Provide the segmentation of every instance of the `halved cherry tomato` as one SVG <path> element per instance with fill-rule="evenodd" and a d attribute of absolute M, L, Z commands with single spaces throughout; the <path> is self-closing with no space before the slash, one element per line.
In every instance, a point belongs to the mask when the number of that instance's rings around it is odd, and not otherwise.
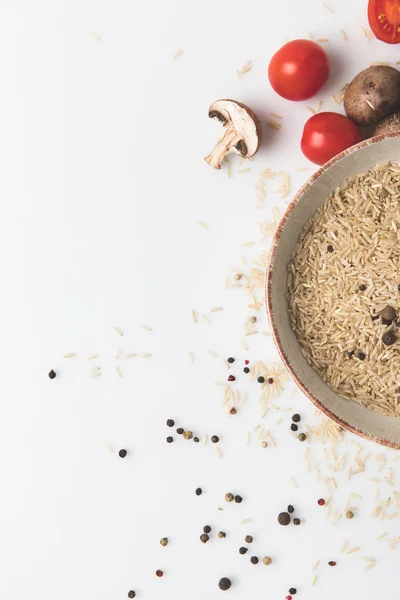
<path fill-rule="evenodd" d="M 269 80 L 274 90 L 281 96 L 289 100 L 299 101 L 309 99 L 319 91 L 328 79 L 330 70 L 329 60 L 328 56 L 323 48 L 315 42 L 304 39 L 298 39 L 287 43 L 274 54 L 269 64 L 268 71 Z"/>
<path fill-rule="evenodd" d="M 369 0 L 368 9 L 368 17 L 370 26 L 373 32 L 378 39 L 387 43 L 392 44 L 400 43 L 400 0 Z"/>
<path fill-rule="evenodd" d="M 301 148 L 304 155 L 311 161 L 319 165 L 323 164 L 335 156 L 342 151 L 359 142 L 363 139 L 361 131 L 357 125 L 350 119 L 340 114 L 331 112 L 323 112 L 312 116 L 306 123 L 304 127 L 301 143 Z"/>

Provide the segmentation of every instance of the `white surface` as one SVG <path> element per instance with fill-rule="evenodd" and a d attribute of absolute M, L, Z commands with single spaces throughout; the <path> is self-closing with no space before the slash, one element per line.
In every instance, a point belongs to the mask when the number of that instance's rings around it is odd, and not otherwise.
<path fill-rule="evenodd" d="M 307 164 L 299 149 L 302 126 L 309 114 L 302 104 L 291 104 L 275 96 L 265 75 L 269 57 L 287 39 L 308 35 L 330 38 L 326 46 L 332 61 L 332 77 L 322 94 L 306 103 L 315 106 L 373 60 L 396 60 L 399 49 L 364 39 L 359 25 L 367 26 L 365 2 L 328 1 L 336 11 L 330 14 L 319 1 L 266 3 L 259 0 L 222 0 L 151 2 L 128 0 L 103 1 L 14 0 L 3 5 L 0 23 L 2 64 L 1 179 L 2 211 L 0 245 L 2 256 L 1 401 L 0 437 L 2 489 L 0 519 L 0 596 L 9 600 L 123 599 L 134 588 L 138 599 L 219 599 L 218 579 L 226 574 L 235 580 L 229 598 L 284 599 L 290 586 L 298 587 L 298 598 L 374 597 L 391 593 L 397 586 L 397 553 L 374 539 L 383 530 L 399 535 L 399 518 L 382 523 L 371 518 L 374 463 L 348 483 L 343 476 L 333 504 L 342 511 L 348 490 L 364 495 L 356 519 L 333 526 L 315 501 L 327 491 L 305 467 L 302 446 L 286 432 L 291 412 L 284 413 L 281 427 L 274 425 L 280 413 L 271 411 L 264 420 L 278 444 L 263 450 L 255 439 L 245 446 L 244 437 L 259 420 L 257 384 L 246 386 L 241 371 L 244 353 L 240 345 L 249 298 L 240 290 L 223 291 L 223 282 L 240 255 L 259 256 L 257 221 L 268 217 L 271 205 L 285 206 L 270 182 L 265 210 L 255 209 L 254 181 L 264 167 L 290 170 L 293 192 L 307 176 L 294 170 Z M 267 130 L 263 147 L 246 176 L 213 171 L 202 161 L 219 134 L 219 126 L 206 118 L 209 104 L 221 95 L 247 102 L 266 121 L 268 110 L 284 115 L 281 132 Z M 236 357 L 241 389 L 250 396 L 236 417 L 227 418 L 216 382 L 228 375 L 222 362 L 206 354 L 207 349 Z M 212 444 L 205 446 L 180 439 L 170 446 L 165 443 L 167 417 L 199 433 L 219 433 L 223 458 L 219 460 Z M 254 554 L 274 557 L 271 567 L 254 566 L 237 552 L 246 532 L 255 535 Z M 249 337 L 250 359 L 276 360 L 272 341 L 261 335 Z M 279 402 L 298 409 L 306 423 L 314 411 L 290 382 Z M 284 529 L 277 524 L 276 515 L 291 501 L 307 523 Z M 115 376 L 116 348 L 154 354 L 151 359 L 120 360 L 123 378 Z M 225 310 L 211 315 L 212 325 L 191 322 L 192 307 L 200 313 L 220 304 Z M 102 378 L 89 380 L 87 354 L 101 353 Z M 223 494 L 231 490 L 244 496 L 241 506 L 224 504 Z M 214 536 L 206 546 L 198 541 L 203 524 L 213 525 Z M 338 554 L 344 538 L 362 550 L 351 555 Z M 364 574 L 364 554 L 379 559 L 376 568 Z M 311 589 L 311 565 L 321 558 L 317 585 Z M 253 70 L 239 80 L 235 71 L 252 59 Z M 363 442 L 365 449 L 391 457 L 395 454 Z M 322 447 L 311 444 L 312 461 L 322 457 Z M 126 446 L 130 455 L 122 462 L 115 451 Z M 69 350 L 80 353 L 76 359 L 60 359 Z M 381 499 L 391 495 L 391 487 L 383 483 Z M 60 374 L 53 382 L 46 377 L 52 367 Z M 167 549 L 158 544 L 162 535 L 171 538 Z M 214 538 L 218 529 L 228 532 L 225 541 Z M 255 239 L 256 247 L 245 250 L 240 244 Z M 112 331 L 113 324 L 125 331 L 121 339 Z M 179 47 L 185 50 L 177 61 L 170 59 Z M 288 478 L 294 474 L 300 487 L 293 489 Z M 166 576 L 158 581 L 153 572 L 163 568 Z M 350 39 L 345 43 L 338 33 L 343 27 Z M 189 364 L 188 349 L 196 354 L 196 363 Z M 323 106 L 334 111 L 338 107 L 327 99 Z M 204 487 L 203 497 L 194 496 L 196 486 Z M 139 328 L 140 324 L 151 324 L 152 334 Z M 338 560 L 335 570 L 325 565 L 328 560 Z M 209 224 L 209 231 L 198 227 L 199 219 Z M 243 517 L 252 517 L 252 523 L 240 525 Z"/>

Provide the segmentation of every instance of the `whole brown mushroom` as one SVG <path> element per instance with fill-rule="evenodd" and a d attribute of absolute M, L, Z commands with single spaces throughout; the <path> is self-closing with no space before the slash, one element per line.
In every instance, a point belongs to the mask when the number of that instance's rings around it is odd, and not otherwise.
<path fill-rule="evenodd" d="M 261 125 L 259 119 L 251 109 L 242 103 L 232 100 L 226 99 L 222 99 L 214 102 L 209 109 L 209 117 L 217 120 L 222 123 L 223 127 L 222 133 L 217 143 L 211 152 L 205 159 L 208 164 L 216 169 L 220 169 L 223 160 L 226 155 L 233 152 L 238 154 L 245 158 L 250 158 L 255 155 L 261 144 Z"/>
<path fill-rule="evenodd" d="M 400 131 L 400 113 L 394 113 L 384 119 L 378 123 L 373 131 L 372 135 L 375 136 L 379 135 L 383 135 Z"/>
<path fill-rule="evenodd" d="M 400 108 L 400 72 L 393 68 L 388 66 L 373 66 L 362 71 L 354 78 L 345 91 L 344 100 L 344 108 L 347 116 L 352 119 L 359 125 L 363 126 L 377 123 Z"/>

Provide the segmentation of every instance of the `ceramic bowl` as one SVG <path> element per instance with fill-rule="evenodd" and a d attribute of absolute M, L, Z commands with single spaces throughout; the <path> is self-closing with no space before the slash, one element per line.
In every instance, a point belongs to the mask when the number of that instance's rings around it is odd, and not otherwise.
<path fill-rule="evenodd" d="M 287 265 L 291 258 L 292 252 L 304 225 L 310 219 L 329 193 L 346 179 L 386 161 L 400 161 L 400 132 L 366 140 L 352 147 L 338 155 L 319 169 L 298 192 L 288 207 L 274 235 L 267 271 L 266 284 L 266 304 L 274 340 L 284 364 L 296 383 L 310 400 L 324 413 L 338 424 L 356 434 L 394 448 L 400 448 L 400 418 L 388 417 L 366 408 L 355 402 L 343 399 L 329 388 L 314 370 L 308 364 L 302 353 L 290 323 L 286 298 Z"/>

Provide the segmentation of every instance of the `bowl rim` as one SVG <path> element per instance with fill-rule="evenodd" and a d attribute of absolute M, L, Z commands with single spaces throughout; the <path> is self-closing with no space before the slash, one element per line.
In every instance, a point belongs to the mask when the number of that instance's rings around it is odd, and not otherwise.
<path fill-rule="evenodd" d="M 394 442 L 384 438 L 376 437 L 368 433 L 357 428 L 335 414 L 323 404 L 306 386 L 296 374 L 284 350 L 273 315 L 272 305 L 271 288 L 272 271 L 275 260 L 277 249 L 283 229 L 294 208 L 303 196 L 314 183 L 318 179 L 325 173 L 325 171 L 345 157 L 360 149 L 387 139 L 400 137 L 400 131 L 391 133 L 379 135 L 362 141 L 341 152 L 317 169 L 301 187 L 290 202 L 278 224 L 273 236 L 270 251 L 266 268 L 265 287 L 265 300 L 267 316 L 270 324 L 273 339 L 283 363 L 285 367 L 296 384 L 314 405 L 324 414 L 341 427 L 361 437 L 391 448 L 400 449 L 400 442 Z"/>

